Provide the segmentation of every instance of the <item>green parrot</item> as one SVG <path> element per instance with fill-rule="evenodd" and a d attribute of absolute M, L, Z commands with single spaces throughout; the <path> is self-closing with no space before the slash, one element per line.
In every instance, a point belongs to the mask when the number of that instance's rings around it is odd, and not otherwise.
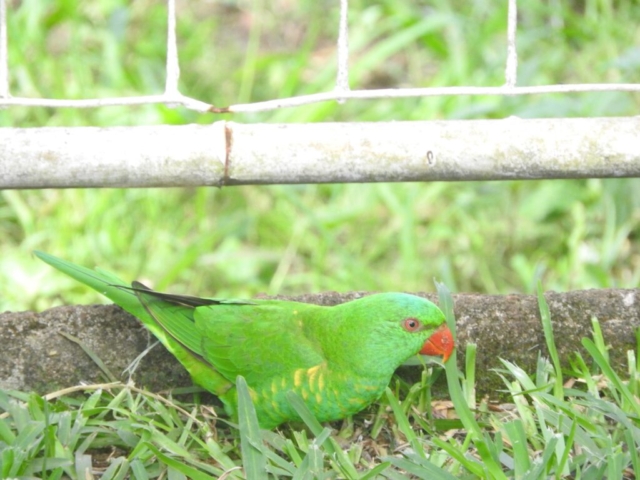
<path fill-rule="evenodd" d="M 40 259 L 104 295 L 139 319 L 183 365 L 196 383 L 219 397 L 232 419 L 237 413 L 236 377 L 241 375 L 245 378 L 262 428 L 272 429 L 284 422 L 301 420 L 285 396 L 289 390 L 300 396 L 319 421 L 337 420 L 359 412 L 381 396 L 397 367 L 413 355 L 420 354 L 442 356 L 445 362 L 453 352 L 454 342 L 442 311 L 429 300 L 403 293 L 384 293 L 372 295 L 331 307 L 279 300 L 229 300 L 156 293 L 138 282 L 127 284 L 112 274 L 100 269 L 93 271 L 41 252 L 34 252 Z"/>

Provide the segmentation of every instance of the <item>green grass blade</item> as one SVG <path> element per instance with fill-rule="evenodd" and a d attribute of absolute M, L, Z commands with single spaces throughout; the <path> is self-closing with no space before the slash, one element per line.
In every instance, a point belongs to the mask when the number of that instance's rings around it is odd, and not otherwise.
<path fill-rule="evenodd" d="M 447 324 L 453 335 L 454 341 L 457 340 L 457 335 L 454 311 L 454 305 L 452 295 L 446 286 L 442 283 L 435 281 L 436 288 L 438 293 L 439 305 L 445 316 Z M 455 350 L 452 357 L 455 353 Z"/>
<path fill-rule="evenodd" d="M 359 478 L 359 480 L 368 480 L 375 479 L 392 465 L 390 461 L 384 461 L 378 465 L 370 470 Z"/>
<path fill-rule="evenodd" d="M 492 446 L 486 443 L 487 439 L 484 435 L 479 425 L 475 419 L 475 415 L 470 409 L 463 394 L 459 379 L 461 375 L 457 367 L 457 356 L 455 351 L 445 365 L 448 386 L 450 395 L 457 414 L 470 435 L 488 472 L 494 478 L 507 480 L 496 457 L 492 456 Z M 439 298 L 441 308 L 445 314 L 447 320 L 447 324 L 454 335 L 455 341 L 455 319 L 453 311 L 453 300 L 449 291 L 444 284 L 436 282 Z"/>
<path fill-rule="evenodd" d="M 12 444 L 15 440 L 15 435 L 5 419 L 0 419 L 0 440 L 6 444 Z"/>
<path fill-rule="evenodd" d="M 150 443 L 147 443 L 147 447 L 158 457 L 158 459 L 168 466 L 176 470 L 192 480 L 213 480 L 218 477 L 211 476 L 197 469 L 192 467 L 177 459 L 169 456 L 165 454 L 154 445 Z M 251 478 L 264 478 L 264 470 L 260 476 Z"/>
<path fill-rule="evenodd" d="M 296 411 L 303 421 L 309 428 L 315 436 L 321 435 L 323 427 L 306 405 L 300 396 L 290 390 L 286 395 L 287 399 L 291 405 Z"/>
<path fill-rule="evenodd" d="M 557 442 L 557 438 L 555 436 L 550 438 L 550 440 L 545 446 L 542 456 L 534 461 L 534 469 L 525 476 L 523 480 L 536 480 L 546 478 L 545 473 L 548 467 L 552 457 L 554 455 Z"/>
<path fill-rule="evenodd" d="M 398 427 L 412 447 L 416 453 L 426 459 L 426 455 L 423 447 L 417 437 L 415 432 L 412 428 L 407 417 L 401 407 L 397 399 L 390 388 L 386 387 L 386 396 L 395 416 L 395 420 Z"/>
<path fill-rule="evenodd" d="M 306 455 L 302 462 L 293 476 L 291 480 L 302 480 L 313 479 L 315 478 L 311 470 L 310 459 L 309 455 Z"/>
<path fill-rule="evenodd" d="M 447 479 L 448 480 L 453 480 L 455 477 L 440 466 L 436 465 L 432 459 L 426 459 L 413 453 L 406 453 L 405 456 L 411 461 L 421 466 L 431 475 L 439 475 L 439 478 Z"/>
<path fill-rule="evenodd" d="M 391 457 L 386 457 L 385 460 L 404 471 L 410 474 L 414 475 L 418 478 L 433 480 L 455 480 L 455 477 L 444 470 L 432 464 L 421 457 L 416 456 L 415 459 L 417 461 L 419 457 L 422 461 L 418 464 L 403 458 Z"/>
<path fill-rule="evenodd" d="M 550 311 L 543 292 L 542 284 L 538 281 L 537 294 L 543 330 L 548 351 L 555 371 L 554 394 L 557 398 L 562 399 L 564 395 L 563 392 L 563 377 L 561 364 L 555 343 Z"/>
<path fill-rule="evenodd" d="M 512 447 L 514 459 L 515 478 L 522 478 L 525 472 L 529 470 L 530 466 L 530 461 L 527 438 L 522 421 L 517 419 L 506 423 L 503 427 L 510 440 Z"/>
<path fill-rule="evenodd" d="M 122 457 L 116 457 L 110 464 L 101 476 L 101 480 L 121 480 L 123 476 L 127 474 L 129 469 L 129 464 L 126 458 Z"/>
<path fill-rule="evenodd" d="M 557 471 L 560 475 L 561 474 L 566 477 L 569 475 L 569 469 L 568 462 L 570 454 L 576 447 L 574 444 L 577 430 L 578 426 L 577 422 L 573 421 L 571 425 L 571 429 L 567 437 L 565 446 L 564 451 L 559 459 Z"/>
<path fill-rule="evenodd" d="M 236 386 L 238 394 L 238 415 L 243 466 L 247 478 L 261 478 L 265 476 L 266 458 L 263 452 L 263 443 L 256 412 L 249 391 L 246 381 L 242 376 L 238 376 L 236 380 Z"/>
<path fill-rule="evenodd" d="M 475 372 L 477 345 L 472 343 L 466 345 L 465 360 L 465 375 L 463 392 L 464 392 L 467 404 L 469 408 L 475 410 L 476 406 Z"/>
<path fill-rule="evenodd" d="M 596 317 L 592 317 L 591 320 L 592 332 L 593 340 L 595 345 L 601 353 L 605 359 L 609 364 L 609 354 L 599 322 Z"/>
<path fill-rule="evenodd" d="M 150 478 L 148 472 L 143 463 L 140 459 L 133 459 L 130 463 L 130 467 L 132 474 L 132 478 L 135 478 L 137 480 L 147 480 Z M 79 478 L 85 478 L 84 476 Z"/>
<path fill-rule="evenodd" d="M 57 333 L 70 341 L 77 344 L 91 359 L 99 368 L 105 375 L 109 382 L 117 382 L 118 378 L 110 371 L 106 365 L 86 344 L 76 337 L 61 331 Z"/>
<path fill-rule="evenodd" d="M 625 440 L 630 457 L 630 460 L 632 471 L 636 472 L 640 472 L 640 460 L 639 456 L 640 446 L 640 442 L 636 442 L 631 432 L 628 430 L 624 432 Z"/>
<path fill-rule="evenodd" d="M 485 470 L 482 464 L 477 460 L 471 456 L 466 456 L 465 454 L 468 450 L 468 445 L 471 441 L 468 439 L 472 438 L 468 435 L 464 445 L 453 445 L 437 437 L 432 438 L 431 440 L 435 446 L 443 450 L 463 467 L 478 478 L 481 478 L 485 476 Z"/>
<path fill-rule="evenodd" d="M 300 396 L 293 391 L 289 391 L 286 396 L 291 405 L 317 438 L 321 438 L 325 435 L 326 431 L 308 408 Z M 323 446 L 327 453 L 334 458 L 343 474 L 348 478 L 356 478 L 358 475 L 357 470 L 349 458 L 333 438 L 327 437 L 328 441 L 318 444 Z"/>
<path fill-rule="evenodd" d="M 592 340 L 585 338 L 582 341 L 583 346 L 585 347 L 596 363 L 615 388 L 625 399 L 628 407 L 631 408 L 636 416 L 640 417 L 640 404 L 633 396 L 627 387 L 610 365 L 604 356 Z"/>

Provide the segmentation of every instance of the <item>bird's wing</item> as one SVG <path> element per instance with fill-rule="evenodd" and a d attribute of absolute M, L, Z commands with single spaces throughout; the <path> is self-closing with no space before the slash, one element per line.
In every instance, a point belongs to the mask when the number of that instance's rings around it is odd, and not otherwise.
<path fill-rule="evenodd" d="M 134 282 L 131 289 L 135 291 L 142 305 L 163 331 L 200 361 L 209 365 L 209 376 L 214 371 L 233 384 L 238 375 L 243 375 L 249 384 L 256 384 L 267 378 L 288 373 L 300 368 L 308 368 L 322 363 L 324 359 L 318 342 L 309 336 L 304 320 L 312 315 L 317 315 L 321 307 L 294 302 L 272 301 L 219 300 L 160 293 L 148 289 L 138 282 Z M 194 376 L 197 382 L 203 384 L 204 380 Z"/>
<path fill-rule="evenodd" d="M 157 292 L 150 289 L 141 283 L 134 280 L 131 287 L 120 287 L 134 292 L 149 315 L 160 325 L 165 332 L 195 355 L 205 360 L 202 349 L 202 335 L 195 323 L 194 314 L 196 308 L 206 306 L 237 305 L 254 305 L 251 301 L 213 299 Z"/>
<path fill-rule="evenodd" d="M 221 374 L 216 367 L 207 358 L 203 349 L 203 340 L 202 333 L 197 326 L 194 317 L 196 309 L 208 306 L 215 307 L 227 305 L 251 305 L 252 301 L 221 300 L 168 294 L 152 291 L 139 282 L 133 282 L 131 287 L 119 287 L 126 290 L 133 291 L 144 309 L 146 316 L 141 318 L 148 327 L 178 359 L 190 373 L 195 382 L 217 395 L 224 395 L 233 385 L 235 381 L 229 381 L 228 377 Z M 146 320 L 147 317 L 153 321 Z"/>
<path fill-rule="evenodd" d="M 323 363 L 324 359 L 320 345 L 309 333 L 309 318 L 321 314 L 321 307 L 294 302 L 276 301 L 265 301 L 256 305 L 215 305 L 196 308 L 194 315 L 196 325 L 202 336 L 202 355 L 219 372 L 232 382 L 239 375 L 243 375 L 249 384 L 257 384 L 264 380 L 289 373 L 301 368 L 308 368 Z"/>

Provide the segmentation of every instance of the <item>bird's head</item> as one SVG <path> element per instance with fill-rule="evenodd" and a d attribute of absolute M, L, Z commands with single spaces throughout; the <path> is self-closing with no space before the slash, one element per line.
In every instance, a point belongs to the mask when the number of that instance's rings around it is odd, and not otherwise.
<path fill-rule="evenodd" d="M 446 362 L 454 350 L 454 342 L 450 329 L 446 326 L 444 314 L 435 304 L 423 298 L 403 293 L 383 293 L 369 296 L 339 306 L 343 312 L 343 325 L 336 341 L 346 352 L 350 352 L 351 361 L 359 365 L 358 370 L 366 371 L 374 365 L 386 374 L 393 371 L 410 357 L 417 354 L 441 356 Z"/>

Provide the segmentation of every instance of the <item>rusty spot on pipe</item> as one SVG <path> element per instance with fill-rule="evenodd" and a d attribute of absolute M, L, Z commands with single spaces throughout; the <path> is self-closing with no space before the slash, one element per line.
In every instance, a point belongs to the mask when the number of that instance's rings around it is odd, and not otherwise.
<path fill-rule="evenodd" d="M 225 122 L 224 130 L 225 132 L 225 158 L 224 175 L 223 180 L 226 184 L 226 181 L 229 177 L 228 172 L 229 174 L 229 168 L 231 156 L 231 152 L 233 145 L 233 132 L 228 122 Z"/>

